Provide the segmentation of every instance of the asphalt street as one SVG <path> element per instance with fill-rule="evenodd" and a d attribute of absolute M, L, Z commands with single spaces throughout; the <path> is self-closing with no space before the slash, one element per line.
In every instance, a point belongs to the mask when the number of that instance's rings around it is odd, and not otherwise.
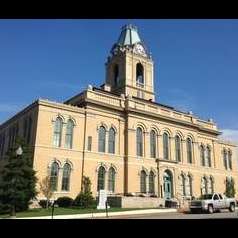
<path fill-rule="evenodd" d="M 238 211 L 232 213 L 228 211 L 225 210 L 223 211 L 211 214 L 186 214 L 174 212 L 175 213 L 163 213 L 153 214 L 135 215 L 131 215 L 115 216 L 106 218 L 96 218 L 99 219 L 238 219 Z"/>

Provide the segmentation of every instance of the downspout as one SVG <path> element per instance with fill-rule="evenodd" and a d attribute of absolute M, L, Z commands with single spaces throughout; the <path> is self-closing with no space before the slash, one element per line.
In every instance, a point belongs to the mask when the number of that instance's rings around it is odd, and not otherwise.
<path fill-rule="evenodd" d="M 84 171 L 84 167 L 85 153 L 86 139 L 86 135 L 87 119 L 87 113 L 86 109 L 87 109 L 85 105 L 84 110 L 85 108 L 85 112 L 84 115 L 85 113 L 84 128 L 84 132 L 83 147 L 82 162 L 82 171 L 81 175 L 82 173 L 81 180 L 81 193 L 83 190 L 83 183 Z"/>

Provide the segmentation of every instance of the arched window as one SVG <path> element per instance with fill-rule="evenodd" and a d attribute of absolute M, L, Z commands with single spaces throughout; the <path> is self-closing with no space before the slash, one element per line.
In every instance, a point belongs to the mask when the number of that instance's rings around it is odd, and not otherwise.
<path fill-rule="evenodd" d="M 209 146 L 208 147 L 207 145 L 206 152 L 207 166 L 211 167 L 211 150 Z"/>
<path fill-rule="evenodd" d="M 228 151 L 228 164 L 231 171 L 232 169 L 232 155 L 231 151 Z"/>
<path fill-rule="evenodd" d="M 137 151 L 137 156 L 143 156 L 143 133 L 141 128 L 139 126 L 136 131 L 136 135 Z"/>
<path fill-rule="evenodd" d="M 201 166 L 205 166 L 205 150 L 203 145 L 201 145 L 200 148 L 200 152 Z"/>
<path fill-rule="evenodd" d="M 175 137 L 175 151 L 176 161 L 181 162 L 181 140 L 179 136 L 177 134 Z"/>
<path fill-rule="evenodd" d="M 115 191 L 115 170 L 112 166 L 109 170 L 108 177 L 108 191 L 114 193 Z"/>
<path fill-rule="evenodd" d="M 214 182 L 212 177 L 209 177 L 207 182 L 208 184 L 207 188 L 208 186 L 208 194 L 212 194 L 214 191 Z"/>
<path fill-rule="evenodd" d="M 223 152 L 223 163 L 226 170 L 228 169 L 227 156 L 227 152 L 225 149 Z"/>
<path fill-rule="evenodd" d="M 154 130 L 153 129 L 150 133 L 150 146 L 151 158 L 156 158 L 156 134 Z"/>
<path fill-rule="evenodd" d="M 192 163 L 192 142 L 191 138 L 187 138 L 187 161 L 188 163 Z"/>
<path fill-rule="evenodd" d="M 97 191 L 104 190 L 105 188 L 105 175 L 106 171 L 104 167 L 102 166 L 101 165 L 98 171 L 98 182 Z"/>
<path fill-rule="evenodd" d="M 102 125 L 99 129 L 99 137 L 98 148 L 99 152 L 105 152 L 105 147 L 106 143 L 105 145 L 106 137 L 106 130 Z"/>
<path fill-rule="evenodd" d="M 192 196 L 193 192 L 192 185 L 192 177 L 189 173 L 188 178 L 188 195 L 191 196 Z"/>
<path fill-rule="evenodd" d="M 119 68 L 117 64 L 114 66 L 114 85 L 115 87 L 118 86 L 119 80 Z"/>
<path fill-rule="evenodd" d="M 70 180 L 71 168 L 70 164 L 66 163 L 63 168 L 62 184 L 62 190 L 65 191 L 69 191 L 70 189 Z"/>
<path fill-rule="evenodd" d="M 143 86 L 144 84 L 144 69 L 141 63 L 137 63 L 136 68 L 136 78 L 137 86 Z"/>
<path fill-rule="evenodd" d="M 51 191 L 57 191 L 58 185 L 58 180 L 59 166 L 57 162 L 53 162 L 51 168 L 50 179 L 50 183 Z"/>
<path fill-rule="evenodd" d="M 146 193 L 146 173 L 143 169 L 141 172 L 140 181 L 140 187 L 141 193 Z"/>
<path fill-rule="evenodd" d="M 201 183 L 201 187 L 202 195 L 209 193 L 208 192 L 208 182 L 206 177 L 202 177 Z"/>
<path fill-rule="evenodd" d="M 72 148 L 73 136 L 73 132 L 74 124 L 72 120 L 70 118 L 67 123 L 66 131 L 65 140 L 65 146 L 66 148 L 70 148 L 70 149 Z"/>
<path fill-rule="evenodd" d="M 115 152 L 115 130 L 112 128 L 110 128 L 109 133 L 108 148 L 108 152 L 114 154 Z"/>
<path fill-rule="evenodd" d="M 181 174 L 181 178 L 182 182 L 181 180 L 182 186 L 182 195 L 185 196 L 186 196 L 186 178 L 184 174 Z"/>
<path fill-rule="evenodd" d="M 163 151 L 164 159 L 168 160 L 169 158 L 169 137 L 167 133 L 164 133 L 163 136 Z"/>
<path fill-rule="evenodd" d="M 153 171 L 151 171 L 149 175 L 149 193 L 155 194 L 153 193 L 155 193 L 155 189 L 154 176 L 155 178 Z"/>
<path fill-rule="evenodd" d="M 61 146 L 62 130 L 63 122 L 61 118 L 59 117 L 57 117 L 55 122 L 54 129 L 53 145 L 57 147 L 60 147 Z"/>

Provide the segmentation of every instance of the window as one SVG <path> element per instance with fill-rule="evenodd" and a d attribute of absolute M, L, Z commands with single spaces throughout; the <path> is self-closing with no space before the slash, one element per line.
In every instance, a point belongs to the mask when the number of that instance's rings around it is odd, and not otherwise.
<path fill-rule="evenodd" d="M 189 138 L 187 138 L 187 161 L 188 163 L 192 163 L 192 140 Z"/>
<path fill-rule="evenodd" d="M 62 184 L 62 190 L 65 191 L 69 191 L 70 189 L 70 182 L 71 166 L 67 163 L 66 163 L 63 168 Z"/>
<path fill-rule="evenodd" d="M 138 63 L 136 66 L 136 78 L 137 86 L 142 86 L 143 88 L 144 82 L 144 71 L 143 67 L 141 63 Z"/>
<path fill-rule="evenodd" d="M 179 136 L 177 134 L 175 137 L 175 151 L 176 161 L 181 162 L 181 140 Z"/>
<path fill-rule="evenodd" d="M 211 150 L 209 146 L 207 146 L 206 153 L 207 166 L 210 167 L 211 167 Z"/>
<path fill-rule="evenodd" d="M 137 139 L 136 138 L 137 146 L 137 156 L 143 156 L 143 133 L 141 128 L 139 126 L 136 131 L 136 135 Z"/>
<path fill-rule="evenodd" d="M 153 129 L 150 133 L 150 146 L 151 158 L 156 158 L 156 134 L 154 130 Z"/>
<path fill-rule="evenodd" d="M 231 151 L 228 151 L 228 161 L 229 169 L 232 170 L 232 155 Z"/>
<path fill-rule="evenodd" d="M 149 193 L 150 193 L 154 194 L 155 192 L 155 187 L 154 178 L 155 176 L 152 170 L 149 175 Z"/>
<path fill-rule="evenodd" d="M 88 151 L 91 151 L 92 149 L 92 136 L 88 136 Z"/>
<path fill-rule="evenodd" d="M 207 182 L 208 184 L 208 193 L 211 194 L 214 192 L 214 184 L 213 177 L 209 177 Z"/>
<path fill-rule="evenodd" d="M 119 80 L 119 68 L 117 64 L 114 66 L 114 85 L 115 87 L 118 86 Z"/>
<path fill-rule="evenodd" d="M 106 172 L 104 167 L 102 166 L 101 165 L 98 171 L 98 182 L 97 191 L 104 190 L 105 188 L 105 174 Z"/>
<path fill-rule="evenodd" d="M 206 177 L 202 177 L 201 185 L 201 189 L 202 195 L 203 195 L 208 193 L 207 178 Z"/>
<path fill-rule="evenodd" d="M 141 172 L 140 181 L 140 187 L 141 193 L 146 193 L 146 173 L 143 169 Z"/>
<path fill-rule="evenodd" d="M 60 147 L 61 145 L 62 130 L 63 122 L 61 118 L 59 117 L 57 117 L 55 122 L 54 129 L 53 145 L 57 147 Z"/>
<path fill-rule="evenodd" d="M 65 147 L 71 149 L 72 149 L 73 137 L 73 133 L 74 123 L 70 118 L 67 123 L 65 138 Z"/>
<path fill-rule="evenodd" d="M 50 182 L 51 187 L 51 191 L 57 191 L 58 183 L 58 178 L 59 166 L 57 162 L 54 162 L 51 167 Z"/>
<path fill-rule="evenodd" d="M 169 158 L 169 137 L 167 133 L 164 133 L 163 136 L 163 151 L 164 159 L 168 160 Z"/>
<path fill-rule="evenodd" d="M 114 193 L 115 191 L 115 170 L 112 166 L 109 170 L 108 179 L 108 189 L 109 191 Z"/>
<path fill-rule="evenodd" d="M 28 119 L 28 124 L 27 139 L 27 143 L 29 144 L 31 140 L 31 136 L 32 126 L 32 119 L 30 116 Z"/>
<path fill-rule="evenodd" d="M 190 175 L 188 175 L 188 195 L 191 196 L 192 196 L 193 192 L 192 185 L 192 176 Z"/>
<path fill-rule="evenodd" d="M 226 170 L 228 169 L 227 156 L 227 152 L 225 149 L 223 152 L 223 163 Z"/>
<path fill-rule="evenodd" d="M 204 166 L 205 166 L 205 150 L 203 145 L 201 145 L 200 148 L 200 153 L 201 165 Z"/>
<path fill-rule="evenodd" d="M 108 152 L 114 154 L 115 154 L 115 130 L 112 128 L 110 128 L 109 133 L 108 148 Z"/>
<path fill-rule="evenodd" d="M 216 193 L 213 197 L 213 200 L 219 200 L 219 197 Z"/>
<path fill-rule="evenodd" d="M 99 141 L 98 148 L 99 152 L 105 152 L 105 146 L 106 134 L 106 130 L 102 125 L 99 129 Z"/>
<path fill-rule="evenodd" d="M 186 178 L 184 174 L 181 175 L 182 183 L 182 195 L 185 196 L 186 196 Z"/>

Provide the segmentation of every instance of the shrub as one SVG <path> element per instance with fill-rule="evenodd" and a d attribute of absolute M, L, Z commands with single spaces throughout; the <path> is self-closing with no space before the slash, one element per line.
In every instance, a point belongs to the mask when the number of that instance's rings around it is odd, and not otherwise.
<path fill-rule="evenodd" d="M 143 194 L 139 194 L 139 197 L 147 197 Z"/>
<path fill-rule="evenodd" d="M 126 193 L 125 196 L 129 197 L 133 197 L 134 195 L 131 193 Z"/>
<path fill-rule="evenodd" d="M 41 200 L 40 199 L 39 204 L 42 208 L 46 208 L 47 202 L 47 200 Z"/>
<path fill-rule="evenodd" d="M 158 198 L 157 197 L 157 195 L 153 194 L 151 194 L 150 197 Z"/>
<path fill-rule="evenodd" d="M 93 197 L 91 193 L 85 193 L 81 192 L 75 199 L 73 204 L 74 206 L 78 206 L 82 208 L 86 208 L 95 207 L 96 205 L 96 201 Z"/>
<path fill-rule="evenodd" d="M 60 207 L 68 207 L 72 206 L 73 202 L 73 199 L 69 197 L 65 196 L 66 197 L 59 197 L 56 202 L 56 204 Z"/>

